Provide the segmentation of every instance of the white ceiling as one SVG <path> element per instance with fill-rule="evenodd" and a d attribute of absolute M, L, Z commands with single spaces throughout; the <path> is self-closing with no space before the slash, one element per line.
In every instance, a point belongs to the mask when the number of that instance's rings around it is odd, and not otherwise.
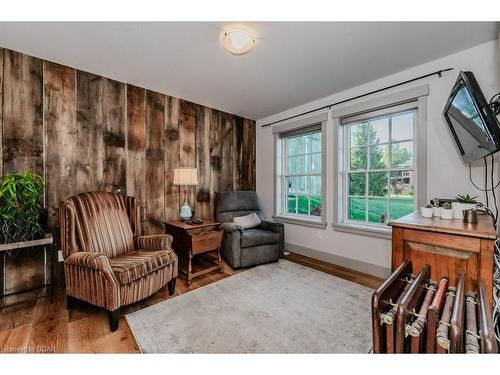
<path fill-rule="evenodd" d="M 496 22 L 476 23 L 469 22 L 407 23 L 330 22 L 326 23 L 295 22 L 245 23 L 258 35 L 254 50 L 244 56 L 233 56 L 220 46 L 219 35 L 226 23 L 197 22 L 165 23 L 48 23 L 0 23 L 0 46 L 168 94 L 253 119 L 258 119 L 455 52 L 497 38 L 497 26 Z"/>

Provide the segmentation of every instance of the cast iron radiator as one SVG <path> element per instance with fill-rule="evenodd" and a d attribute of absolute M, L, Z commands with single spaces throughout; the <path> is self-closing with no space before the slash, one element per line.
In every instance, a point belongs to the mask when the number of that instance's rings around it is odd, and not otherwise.
<path fill-rule="evenodd" d="M 487 303 L 484 280 L 478 278 L 475 292 L 465 291 L 465 277 L 463 273 L 458 274 L 456 285 L 450 285 L 448 277 L 444 276 L 438 281 L 430 280 L 431 270 L 427 264 L 421 270 L 413 270 L 411 261 L 405 260 L 374 293 L 372 297 L 372 335 L 373 353 L 498 353 L 498 347 L 493 328 L 491 309 Z"/>

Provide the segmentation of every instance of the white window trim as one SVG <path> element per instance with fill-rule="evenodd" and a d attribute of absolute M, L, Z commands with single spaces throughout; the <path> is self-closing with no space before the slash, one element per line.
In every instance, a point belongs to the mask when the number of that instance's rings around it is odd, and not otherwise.
<path fill-rule="evenodd" d="M 273 153 L 274 157 L 273 164 L 273 178 L 274 206 L 273 219 L 280 222 L 318 228 L 325 229 L 327 225 L 326 219 L 327 215 L 326 205 L 326 172 L 327 158 L 326 160 L 327 135 L 326 126 L 328 118 L 328 112 L 323 112 L 273 127 L 272 131 L 274 135 Z M 281 202 L 279 202 L 278 193 L 281 188 L 278 184 L 277 167 L 278 159 L 281 164 L 283 155 L 277 155 L 283 150 L 278 150 L 277 146 L 280 133 L 288 132 L 305 128 L 315 125 L 316 124 L 321 124 L 321 129 L 322 135 L 321 140 L 322 154 L 321 158 L 322 162 L 321 171 L 322 180 L 321 191 L 322 200 L 321 215 L 316 219 L 309 215 L 289 214 L 285 215 L 280 213 Z"/>
<path fill-rule="evenodd" d="M 392 227 L 366 223 L 344 222 L 344 196 L 345 192 L 344 173 L 340 166 L 344 164 L 343 160 L 345 152 L 342 119 L 348 118 L 394 107 L 407 103 L 414 103 L 417 110 L 417 118 L 414 136 L 414 155 L 416 178 L 417 183 L 415 187 L 416 205 L 418 207 L 425 205 L 426 197 L 426 155 L 427 97 L 429 93 L 429 85 L 426 84 L 395 93 L 336 109 L 333 109 L 333 143 L 334 175 L 334 205 L 332 223 L 334 230 L 370 236 L 391 239 Z"/>

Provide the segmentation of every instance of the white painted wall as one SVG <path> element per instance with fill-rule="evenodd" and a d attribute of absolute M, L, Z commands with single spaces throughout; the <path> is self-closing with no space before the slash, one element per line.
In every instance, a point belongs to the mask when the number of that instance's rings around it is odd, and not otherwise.
<path fill-rule="evenodd" d="M 462 162 L 442 113 L 447 98 L 460 70 L 469 70 L 473 72 L 488 100 L 495 93 L 499 91 L 499 41 L 491 41 L 437 60 L 382 78 L 257 121 L 257 157 L 256 161 L 257 189 L 267 218 L 273 215 L 273 161 L 273 138 L 270 127 L 261 128 L 261 125 L 373 90 L 451 66 L 456 70 L 444 74 L 442 78 L 435 76 L 395 89 L 361 99 L 360 101 L 428 83 L 430 88 L 430 93 L 427 100 L 427 201 L 435 196 L 443 197 L 453 197 L 457 194 L 467 193 L 484 196 L 469 183 L 468 165 Z M 296 225 L 286 224 L 286 242 L 294 247 L 298 246 L 316 250 L 309 255 L 362 271 L 380 274 L 389 271 L 391 253 L 389 240 L 335 231 L 330 225 L 333 217 L 333 166 L 332 119 L 327 125 L 327 219 L 329 224 L 325 230 Z M 483 173 L 482 161 L 473 167 L 473 177 L 481 184 Z M 335 74 L 334 66 L 330 74 Z M 297 253 L 305 251 L 296 249 Z M 347 105 L 355 103 L 350 101 Z"/>

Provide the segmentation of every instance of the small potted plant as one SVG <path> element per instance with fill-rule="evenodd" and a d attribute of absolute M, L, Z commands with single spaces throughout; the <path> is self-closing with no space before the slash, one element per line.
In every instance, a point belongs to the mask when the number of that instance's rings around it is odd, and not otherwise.
<path fill-rule="evenodd" d="M 450 220 L 453 219 L 453 211 L 451 203 L 447 202 L 445 202 L 441 208 L 441 218 L 444 219 Z"/>
<path fill-rule="evenodd" d="M 43 228 L 42 221 L 43 211 L 41 203 L 41 198 L 44 188 L 44 181 L 42 177 L 27 171 L 23 173 L 11 173 L 6 175 L 0 179 L 0 243 L 4 244 L 14 242 L 34 240 L 43 236 Z"/>
<path fill-rule="evenodd" d="M 422 217 L 426 217 L 430 218 L 433 217 L 433 206 L 429 204 L 425 205 L 427 206 L 421 207 L 421 213 Z"/>
<path fill-rule="evenodd" d="M 457 202 L 453 202 L 452 205 L 453 210 L 454 214 L 454 218 L 459 219 L 463 219 L 463 211 L 466 210 L 475 209 L 477 205 L 477 196 L 472 197 L 468 194 L 464 195 L 457 195 L 456 198 Z"/>

